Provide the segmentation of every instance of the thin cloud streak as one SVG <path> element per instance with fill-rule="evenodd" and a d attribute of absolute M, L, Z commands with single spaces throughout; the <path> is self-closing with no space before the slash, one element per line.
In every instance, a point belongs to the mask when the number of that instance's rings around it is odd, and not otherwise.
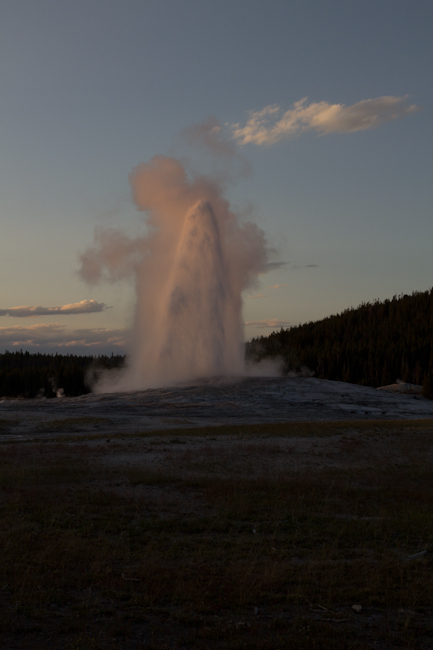
<path fill-rule="evenodd" d="M 127 344 L 130 334 L 128 329 L 108 329 L 100 328 L 71 330 L 58 323 L 37 324 L 26 327 L 18 326 L 0 327 L 0 348 L 7 349 L 22 348 L 28 346 L 34 348 L 48 348 L 52 349 L 81 347 L 98 349 L 104 347 L 111 346 L 115 348 L 123 349 Z"/>
<path fill-rule="evenodd" d="M 241 145 L 245 145 L 250 143 L 258 145 L 272 145 L 285 138 L 293 138 L 309 131 L 314 131 L 320 135 L 327 135 L 333 133 L 352 133 L 377 127 L 381 124 L 399 119 L 421 110 L 421 106 L 407 104 L 407 95 L 402 97 L 386 96 L 361 101 L 347 107 L 343 104 L 331 104 L 324 101 L 307 103 L 308 97 L 294 103 L 292 107 L 281 115 L 281 108 L 277 105 L 269 105 L 258 111 L 252 111 L 246 125 L 242 127 L 238 124 L 231 125 L 232 137 Z"/>
<path fill-rule="evenodd" d="M 248 177 L 252 172 L 251 166 L 247 159 L 243 157 L 239 149 L 229 133 L 224 129 L 216 117 L 210 116 L 208 119 L 181 130 L 178 138 L 180 142 L 199 149 L 206 154 L 210 154 L 213 160 L 213 167 L 217 161 L 224 164 L 218 169 L 213 169 L 213 175 L 218 178 L 220 182 L 225 184 L 228 181 L 232 181 L 234 177 Z"/>
<path fill-rule="evenodd" d="M 34 317 L 39 316 L 84 314 L 101 312 L 111 308 L 104 303 L 99 303 L 94 300 L 84 300 L 79 302 L 56 307 L 28 306 L 21 306 L 3 309 L 0 309 L 0 316 L 21 317 Z"/>
<path fill-rule="evenodd" d="M 236 145 L 231 141 L 223 138 L 223 132 L 221 124 L 216 117 L 211 116 L 204 121 L 182 129 L 180 132 L 179 137 L 188 143 L 202 146 L 218 157 L 235 158 L 239 158 L 239 153 L 236 148 Z"/>
<path fill-rule="evenodd" d="M 265 320 L 252 321 L 248 321 L 243 324 L 246 326 L 250 326 L 258 328 L 270 328 L 274 329 L 284 327 L 290 325 L 290 321 L 286 321 L 277 319 L 263 319 Z"/>
<path fill-rule="evenodd" d="M 287 261 L 276 261 L 274 262 L 268 262 L 265 269 L 264 273 L 267 273 L 284 267 L 288 265 L 290 263 Z"/>

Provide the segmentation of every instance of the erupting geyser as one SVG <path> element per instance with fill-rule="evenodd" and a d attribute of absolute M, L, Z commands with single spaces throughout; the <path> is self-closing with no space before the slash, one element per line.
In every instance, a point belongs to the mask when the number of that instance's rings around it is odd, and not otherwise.
<path fill-rule="evenodd" d="M 98 392 L 139 389 L 167 385 L 175 382 L 203 377 L 244 374 L 242 291 L 254 282 L 258 273 L 265 270 L 267 252 L 264 234 L 256 225 L 240 221 L 223 198 L 221 188 L 215 180 L 201 176 L 189 182 L 180 161 L 158 155 L 148 164 L 139 165 L 129 176 L 137 209 L 147 212 L 148 234 L 133 240 L 114 230 L 96 231 L 95 244 L 81 256 L 81 275 L 87 282 L 96 282 L 104 278 L 112 281 L 132 275 L 136 278 L 137 302 L 132 348 L 128 356 L 127 368 L 120 375 L 106 374 L 95 387 Z"/>

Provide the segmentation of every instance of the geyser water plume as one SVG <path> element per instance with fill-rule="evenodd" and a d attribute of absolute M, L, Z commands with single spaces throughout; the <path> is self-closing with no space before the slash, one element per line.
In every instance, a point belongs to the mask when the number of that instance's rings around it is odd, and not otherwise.
<path fill-rule="evenodd" d="M 141 164 L 129 175 L 136 207 L 147 214 L 147 235 L 132 239 L 115 230 L 98 231 L 95 236 L 95 245 L 81 255 L 81 276 L 91 284 L 103 279 L 112 281 L 133 275 L 136 283 L 137 301 L 132 344 L 125 371 L 105 375 L 94 389 L 98 392 L 130 390 L 161 386 L 202 377 L 239 375 L 244 373 L 244 359 L 242 305 L 241 292 L 252 285 L 260 272 L 266 269 L 267 251 L 264 233 L 255 224 L 243 222 L 232 212 L 219 184 L 209 177 L 199 176 L 190 182 L 180 161 L 158 155 L 147 164 Z"/>

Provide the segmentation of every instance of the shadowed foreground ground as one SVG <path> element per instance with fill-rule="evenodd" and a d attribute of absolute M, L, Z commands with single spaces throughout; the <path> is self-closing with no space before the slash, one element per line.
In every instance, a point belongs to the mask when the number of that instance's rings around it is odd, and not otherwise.
<path fill-rule="evenodd" d="M 3 418 L 0 451 L 1 554 L 0 559 L 0 644 L 1 648 L 56 649 L 255 649 L 429 649 L 433 647 L 433 515 L 433 420 L 302 422 L 173 429 L 168 431 L 107 434 L 106 429 L 89 433 L 89 422 L 68 417 L 55 419 L 20 439 L 13 433 L 18 423 Z"/>

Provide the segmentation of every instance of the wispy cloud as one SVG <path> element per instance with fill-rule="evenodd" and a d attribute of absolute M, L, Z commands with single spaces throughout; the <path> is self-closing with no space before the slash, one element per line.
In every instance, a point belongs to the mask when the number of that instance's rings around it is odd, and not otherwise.
<path fill-rule="evenodd" d="M 284 267 L 288 265 L 290 263 L 287 261 L 276 261 L 272 262 L 268 262 L 266 265 L 265 273 L 272 271 L 277 270 Z"/>
<path fill-rule="evenodd" d="M 282 327 L 286 327 L 290 325 L 290 321 L 286 321 L 277 319 L 263 319 L 265 320 L 252 321 L 248 321 L 243 324 L 246 326 L 250 326 L 258 328 L 265 328 L 278 329 Z"/>
<path fill-rule="evenodd" d="M 247 159 L 241 154 L 239 148 L 231 137 L 231 134 L 224 129 L 216 117 L 210 116 L 209 118 L 200 123 L 194 124 L 181 130 L 179 134 L 179 142 L 199 149 L 202 153 L 211 154 L 213 173 L 223 182 L 232 179 L 237 176 L 248 177 L 251 172 L 251 166 Z M 217 159 L 220 162 L 218 168 L 215 166 Z"/>
<path fill-rule="evenodd" d="M 268 287 L 270 289 L 278 289 L 289 286 L 288 284 L 276 284 Z"/>
<path fill-rule="evenodd" d="M 189 143 L 200 145 L 211 151 L 214 155 L 219 156 L 232 158 L 233 157 L 239 157 L 239 153 L 236 149 L 236 145 L 230 140 L 223 139 L 223 130 L 221 125 L 216 117 L 212 116 L 202 122 L 193 125 L 182 129 L 179 134 L 181 138 Z"/>
<path fill-rule="evenodd" d="M 17 326 L 5 327 L 0 327 L 0 348 L 6 349 L 23 348 L 27 347 L 34 348 L 54 349 L 79 347 L 92 348 L 96 350 L 110 346 L 114 348 L 124 348 L 129 337 L 129 331 L 125 329 L 106 329 L 102 328 L 69 330 L 63 325 L 56 323 L 49 324 L 37 324 L 26 327 Z"/>
<path fill-rule="evenodd" d="M 62 315 L 83 314 L 101 312 L 111 308 L 103 303 L 99 303 L 94 300 L 84 300 L 77 303 L 62 305 L 64 306 L 53 307 L 31 306 L 20 306 L 3 309 L 0 309 L 0 316 L 23 317 L 29 317 L 53 315 Z"/>
<path fill-rule="evenodd" d="M 257 294 L 259 295 L 247 296 L 246 299 L 255 299 L 262 298 L 266 297 L 265 294 Z"/>
<path fill-rule="evenodd" d="M 304 98 L 297 102 L 288 110 L 283 112 L 278 105 L 267 106 L 259 111 L 252 111 L 246 125 L 235 124 L 231 126 L 232 136 L 239 144 L 244 145 L 251 143 L 258 145 L 271 145 L 285 138 L 292 138 L 308 131 L 314 131 L 321 135 L 327 135 L 331 133 L 349 133 L 374 128 L 383 123 L 399 119 L 420 110 L 419 106 L 407 103 L 408 95 L 402 97 L 386 96 L 373 99 L 362 100 L 350 106 L 342 104 L 331 104 L 325 101 L 308 103 L 308 98 Z"/>

